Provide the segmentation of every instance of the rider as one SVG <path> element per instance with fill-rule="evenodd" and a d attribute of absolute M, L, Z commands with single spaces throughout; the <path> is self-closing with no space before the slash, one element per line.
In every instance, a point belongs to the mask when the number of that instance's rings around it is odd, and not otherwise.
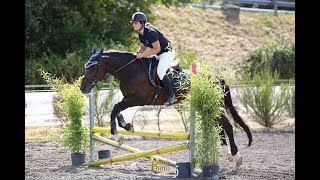
<path fill-rule="evenodd" d="M 166 72 L 175 58 L 175 54 L 173 50 L 172 46 L 169 40 L 160 32 L 156 28 L 146 25 L 147 19 L 146 15 L 141 12 L 137 12 L 132 15 L 131 23 L 133 23 L 133 29 L 138 31 L 138 36 L 140 40 L 140 47 L 137 53 L 137 58 L 141 58 L 150 56 L 154 55 L 159 62 L 157 69 L 157 74 L 163 85 L 168 98 L 164 105 L 168 106 L 171 105 L 177 101 L 171 82 L 169 78 L 166 74 Z M 147 51 L 146 50 L 148 46 L 151 50 Z"/>

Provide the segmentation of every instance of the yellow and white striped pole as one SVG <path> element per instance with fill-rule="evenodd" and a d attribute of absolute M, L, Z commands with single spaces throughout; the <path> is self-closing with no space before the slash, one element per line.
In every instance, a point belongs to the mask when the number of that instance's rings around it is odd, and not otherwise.
<path fill-rule="evenodd" d="M 166 138 L 179 139 L 184 140 L 188 140 L 189 138 L 189 133 L 184 133 L 166 132 L 157 131 L 141 130 L 136 130 L 133 132 L 127 131 L 123 129 L 119 129 L 118 132 L 120 134 L 128 135 L 143 136 L 151 137 Z M 96 127 L 94 127 L 90 129 L 92 133 L 105 133 L 110 134 L 111 132 L 110 128 Z"/>
<path fill-rule="evenodd" d="M 95 166 L 103 164 L 113 163 L 123 161 L 135 159 L 142 157 L 147 157 L 153 155 L 162 154 L 176 151 L 183 150 L 188 148 L 188 143 L 183 143 L 183 144 L 167 147 L 162 148 L 158 148 L 144 151 L 133 153 L 122 155 L 117 156 L 112 158 L 103 159 L 95 161 L 89 162 L 86 164 L 89 166 Z"/>

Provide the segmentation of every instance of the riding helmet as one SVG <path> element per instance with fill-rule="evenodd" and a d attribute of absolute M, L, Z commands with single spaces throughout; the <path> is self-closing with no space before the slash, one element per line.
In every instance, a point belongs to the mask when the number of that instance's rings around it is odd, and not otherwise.
<path fill-rule="evenodd" d="M 130 20 L 131 24 L 133 22 L 143 22 L 145 24 L 147 22 L 147 18 L 145 14 L 141 12 L 137 12 L 133 14 L 132 17 L 131 22 Z"/>

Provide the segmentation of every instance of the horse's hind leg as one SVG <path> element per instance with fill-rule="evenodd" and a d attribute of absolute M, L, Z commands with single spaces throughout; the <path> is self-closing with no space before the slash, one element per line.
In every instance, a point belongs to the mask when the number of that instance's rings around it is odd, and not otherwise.
<path fill-rule="evenodd" d="M 232 161 L 233 158 L 230 151 L 229 146 L 228 148 L 225 135 L 225 131 L 223 130 L 221 130 L 219 134 L 220 134 L 221 146 L 223 155 L 226 156 L 224 157 L 230 161 Z"/>
<path fill-rule="evenodd" d="M 233 127 L 230 123 L 228 119 L 227 119 L 225 115 L 222 115 L 220 119 L 219 120 L 220 125 L 222 125 L 222 127 L 228 136 L 229 141 L 231 149 L 231 154 L 233 158 L 232 159 L 236 164 L 236 166 L 238 166 L 242 164 L 242 157 L 240 157 L 240 154 L 234 140 Z"/>

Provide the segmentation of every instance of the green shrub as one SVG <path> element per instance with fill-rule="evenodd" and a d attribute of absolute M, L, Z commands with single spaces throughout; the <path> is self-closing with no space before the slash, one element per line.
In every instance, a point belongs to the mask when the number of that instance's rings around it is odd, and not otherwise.
<path fill-rule="evenodd" d="M 271 74 L 268 70 L 264 70 L 257 74 L 254 74 L 252 83 L 248 87 L 243 87 L 238 94 L 237 97 L 246 109 L 254 118 L 253 120 L 259 124 L 266 127 L 270 128 L 286 119 L 284 117 L 285 115 L 285 107 L 288 102 L 290 95 L 290 88 L 282 83 L 277 90 L 275 85 L 275 81 L 278 80 L 279 75 L 276 72 Z"/>
<path fill-rule="evenodd" d="M 285 108 L 289 116 L 290 117 L 294 118 L 295 116 L 295 86 L 292 86 L 290 89 L 289 97 L 288 98 L 288 102 L 285 106 Z"/>
<path fill-rule="evenodd" d="M 61 123 L 65 123 L 67 120 L 66 114 L 57 106 L 57 102 L 58 102 L 62 101 L 61 96 L 61 92 L 63 88 L 64 84 L 63 80 L 60 79 L 42 69 L 38 69 L 37 71 L 38 71 L 42 78 L 50 87 L 50 89 L 56 94 L 53 94 L 53 98 L 52 102 L 53 108 L 53 114 L 59 119 Z"/>
<path fill-rule="evenodd" d="M 268 43 L 264 46 L 249 53 L 243 60 L 243 61 L 237 64 L 236 68 L 240 73 L 245 74 L 250 74 L 251 78 L 252 78 L 254 74 L 259 73 L 267 66 L 271 72 L 279 72 L 279 79 L 293 79 L 295 76 L 295 44 L 283 41 L 273 41 Z"/>
<path fill-rule="evenodd" d="M 63 127 L 63 133 L 59 141 L 61 146 L 69 149 L 73 153 L 85 153 L 88 147 L 89 143 L 89 133 L 90 135 L 89 127 L 87 123 L 83 123 L 82 118 L 84 111 L 84 97 L 79 88 L 81 78 L 78 78 L 74 84 L 65 84 L 61 92 L 61 101 L 57 102 L 57 106 L 65 113 L 68 119 L 67 123 Z"/>
<path fill-rule="evenodd" d="M 93 89 L 94 105 L 94 116 L 96 121 L 96 125 L 99 127 L 104 127 L 108 126 L 110 121 L 107 121 L 105 120 L 106 116 L 109 117 L 109 114 L 112 110 L 116 102 L 115 101 L 116 88 L 115 79 L 113 76 L 110 76 L 108 84 L 108 88 L 106 96 L 101 96 L 101 92 L 99 91 L 97 87 L 102 83 L 100 82 L 98 82 L 96 86 L 95 85 Z"/>
<path fill-rule="evenodd" d="M 190 124 L 193 120 L 196 126 L 195 133 L 195 158 L 194 160 L 195 164 L 199 164 L 200 166 L 211 165 L 217 165 L 219 161 L 218 146 L 220 141 L 219 132 L 221 131 L 221 127 L 217 125 L 217 122 L 213 120 L 221 115 L 221 111 L 220 107 L 222 100 L 223 95 L 222 90 L 219 86 L 215 86 L 214 83 L 217 80 L 208 76 L 208 71 L 205 66 L 201 68 L 201 74 L 191 74 L 190 79 L 191 85 L 189 93 L 187 96 L 187 101 L 190 102 Z"/>
<path fill-rule="evenodd" d="M 84 153 L 88 147 L 89 143 L 89 135 L 90 133 L 88 124 L 83 122 L 82 118 L 85 113 L 84 108 L 84 97 L 79 88 L 80 84 L 82 78 L 80 77 L 72 84 L 64 83 L 61 79 L 56 77 L 42 69 L 38 70 L 42 77 L 45 82 L 50 85 L 51 90 L 56 93 L 53 98 L 54 114 L 64 123 L 62 127 L 63 133 L 58 139 L 58 141 L 63 148 L 68 148 L 73 153 Z"/>
<path fill-rule="evenodd" d="M 80 55 L 75 52 L 71 52 L 73 53 L 67 53 L 66 57 L 64 58 L 58 56 L 53 54 L 51 55 L 44 55 L 41 57 L 37 58 L 33 58 L 33 57 L 27 60 L 26 59 L 25 70 L 26 68 L 25 77 L 25 84 L 45 84 L 44 80 L 39 73 L 38 69 L 42 69 L 47 72 L 52 73 L 54 72 L 55 76 L 65 80 L 65 81 L 69 83 L 73 83 L 76 79 L 78 77 L 82 75 L 84 70 L 83 69 L 84 62 Z"/>
<path fill-rule="evenodd" d="M 176 58 L 174 59 L 179 60 L 181 68 L 185 69 L 189 69 L 190 68 L 192 63 L 195 62 L 197 57 L 195 53 L 188 53 L 181 51 L 176 51 Z"/>

